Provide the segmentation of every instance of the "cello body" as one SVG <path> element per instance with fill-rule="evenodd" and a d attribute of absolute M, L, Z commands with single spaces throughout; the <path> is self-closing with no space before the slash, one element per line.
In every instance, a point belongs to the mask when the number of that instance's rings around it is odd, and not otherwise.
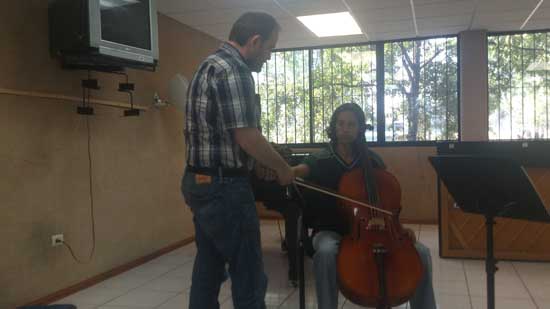
<path fill-rule="evenodd" d="M 376 214 L 377 212 L 346 201 L 341 201 L 341 209 L 350 222 L 350 233 L 342 239 L 337 260 L 338 277 L 340 290 L 345 297 L 359 305 L 377 308 L 388 308 L 400 305 L 409 300 L 414 294 L 423 274 L 423 265 L 414 245 L 414 241 L 403 229 L 398 219 L 400 209 L 401 189 L 397 179 L 390 173 L 382 169 L 372 169 L 373 178 L 376 183 L 378 198 L 376 207 L 394 212 L 394 216 Z M 364 169 L 356 168 L 342 176 L 339 187 L 339 193 L 345 196 L 362 202 L 369 203 Z"/>

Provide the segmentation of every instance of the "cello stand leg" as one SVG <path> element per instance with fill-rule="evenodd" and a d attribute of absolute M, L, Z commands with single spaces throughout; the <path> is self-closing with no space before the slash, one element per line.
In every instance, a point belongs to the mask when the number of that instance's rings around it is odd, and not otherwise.
<path fill-rule="evenodd" d="M 301 211 L 299 212 L 297 223 L 298 227 L 297 228 L 298 238 L 297 236 L 298 243 L 297 266 L 298 276 L 299 298 L 299 309 L 305 309 L 305 281 L 304 258 L 305 253 L 304 244 L 304 240 L 306 231 L 304 231 L 303 220 L 303 215 Z"/>
<path fill-rule="evenodd" d="M 495 274 L 498 269 L 496 266 L 497 262 L 494 256 L 494 250 L 493 227 L 495 223 L 494 218 L 490 212 L 486 216 L 486 232 L 487 240 L 486 264 L 487 284 L 487 309 L 495 309 Z"/>

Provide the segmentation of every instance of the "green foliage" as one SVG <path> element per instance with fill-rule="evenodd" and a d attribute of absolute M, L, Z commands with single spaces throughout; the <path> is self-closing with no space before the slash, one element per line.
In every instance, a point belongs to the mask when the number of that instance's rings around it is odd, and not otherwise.
<path fill-rule="evenodd" d="M 436 39 L 389 43 L 385 43 L 385 92 L 386 140 L 396 141 L 456 140 L 458 135 L 457 44 L 457 40 L 453 38 Z"/>
<path fill-rule="evenodd" d="M 548 138 L 548 89 L 550 85 L 548 78 L 548 58 L 548 46 L 550 42 L 547 33 L 526 33 L 522 34 L 488 36 L 488 75 L 489 97 L 489 138 L 494 139 L 535 139 Z"/>
<path fill-rule="evenodd" d="M 449 140 L 457 139 L 458 133 L 457 54 L 457 45 L 456 38 L 447 38 L 385 44 L 384 58 L 385 88 L 385 116 L 377 114 L 376 45 L 370 45 L 317 49 L 311 50 L 311 72 L 309 72 L 310 65 L 309 50 L 276 52 L 264 67 L 262 72 L 256 76 L 259 94 L 262 98 L 262 125 L 263 131 L 270 141 L 281 143 L 298 143 L 323 142 L 327 141 L 325 130 L 328 125 L 332 111 L 341 104 L 351 102 L 357 103 L 363 108 L 368 123 L 376 128 L 379 117 L 383 116 L 386 124 L 386 140 L 391 141 Z M 377 141 L 376 130 L 367 133 L 367 140 Z M 310 77 L 312 82 L 312 98 L 310 99 L 309 87 Z M 312 119 L 310 113 L 310 101 L 313 105 Z M 313 139 L 309 138 L 312 131 Z"/>

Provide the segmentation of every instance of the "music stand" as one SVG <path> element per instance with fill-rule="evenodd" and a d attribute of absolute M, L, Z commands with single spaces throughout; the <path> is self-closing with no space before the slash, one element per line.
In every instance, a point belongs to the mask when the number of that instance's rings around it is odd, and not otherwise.
<path fill-rule="evenodd" d="M 496 260 L 494 256 L 493 230 L 495 217 L 504 217 L 531 221 L 550 222 L 550 217 L 528 175 L 523 167 L 511 159 L 468 155 L 442 155 L 429 157 L 430 162 L 437 172 L 439 179 L 443 182 L 461 210 L 468 213 L 481 214 L 485 216 L 486 234 L 486 253 L 487 293 L 488 309 L 495 309 L 495 286 Z"/>

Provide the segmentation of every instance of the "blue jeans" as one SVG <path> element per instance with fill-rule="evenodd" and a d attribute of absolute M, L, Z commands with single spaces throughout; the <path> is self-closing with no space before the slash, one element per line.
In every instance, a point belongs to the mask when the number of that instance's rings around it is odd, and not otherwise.
<path fill-rule="evenodd" d="M 258 216 L 256 210 L 254 197 L 247 177 L 224 177 L 212 176 L 208 182 L 196 183 L 196 173 L 186 172 L 182 181 L 182 191 L 186 202 L 193 212 L 193 219 L 195 227 L 195 239 L 197 251 L 193 270 L 189 309 L 219 309 L 218 295 L 220 287 L 226 276 L 226 264 L 229 264 L 229 273 L 232 283 L 232 293 L 234 308 L 239 309 L 265 309 L 264 299 L 267 287 L 267 277 L 264 272 Z"/>
<path fill-rule="evenodd" d="M 314 261 L 314 268 L 318 307 L 320 309 L 336 309 L 338 305 L 337 261 L 337 257 L 341 238 L 340 234 L 330 231 L 321 231 L 314 236 L 313 241 L 313 246 L 315 250 Z M 432 282 L 432 268 L 431 257 L 429 249 L 417 241 L 415 245 L 425 270 L 424 275 L 412 298 L 410 300 L 410 309 L 436 309 L 436 304 Z"/>

